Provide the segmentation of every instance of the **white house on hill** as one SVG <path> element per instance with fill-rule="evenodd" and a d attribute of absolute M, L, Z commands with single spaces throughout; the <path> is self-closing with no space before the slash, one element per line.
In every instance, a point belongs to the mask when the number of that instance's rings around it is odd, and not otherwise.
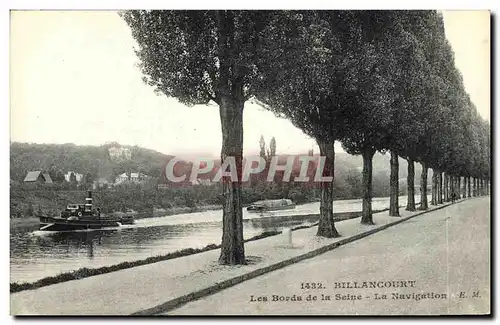
<path fill-rule="evenodd" d="M 145 180 L 149 179 L 149 176 L 139 172 L 134 172 L 130 173 L 130 176 L 126 173 L 121 174 L 115 178 L 115 184 L 120 184 L 128 182 L 131 183 L 140 183 Z"/>
<path fill-rule="evenodd" d="M 70 171 L 64 175 L 66 182 L 70 182 L 71 178 L 71 173 L 75 174 L 76 180 L 79 184 L 82 180 L 83 179 L 83 175 L 82 174 Z"/>
<path fill-rule="evenodd" d="M 116 177 L 115 182 L 115 184 L 120 184 L 128 181 L 129 179 L 127 173 L 123 173 Z"/>

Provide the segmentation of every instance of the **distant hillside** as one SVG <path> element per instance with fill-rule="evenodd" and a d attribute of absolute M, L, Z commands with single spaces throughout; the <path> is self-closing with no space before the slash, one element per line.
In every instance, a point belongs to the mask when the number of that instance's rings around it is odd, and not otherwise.
<path fill-rule="evenodd" d="M 111 180 L 118 175 L 125 172 L 140 171 L 150 176 L 164 178 L 164 168 L 167 162 L 174 157 L 156 151 L 135 146 L 128 146 L 115 143 L 110 143 L 100 146 L 80 146 L 73 144 L 34 144 L 12 142 L 10 149 L 10 161 L 11 165 L 10 176 L 13 181 L 22 182 L 28 170 L 58 170 L 64 173 L 71 171 L 77 172 L 85 175 L 90 174 L 92 179 L 103 178 Z M 362 161 L 362 156 L 353 156 L 346 153 L 337 153 L 335 159 L 335 177 L 339 187 L 349 182 L 351 187 L 361 181 Z M 387 193 L 389 186 L 390 164 L 390 158 L 389 154 L 384 155 L 376 153 L 373 160 L 373 181 L 375 193 Z M 187 161 L 176 164 L 175 175 L 186 174 L 188 178 L 193 163 Z M 130 157 L 117 159 L 110 156 L 109 148 L 125 148 L 130 152 Z M 400 159 L 400 165 L 399 178 L 405 178 L 407 174 L 407 164 L 404 159 Z M 419 184 L 421 168 L 420 164 L 415 164 L 415 185 Z M 280 164 L 285 164 L 287 155 L 279 155 Z M 214 169 L 220 167 L 220 160 L 215 160 Z M 216 172 L 212 172 L 204 177 L 212 178 Z M 294 165 L 294 169 L 300 168 Z"/>
<path fill-rule="evenodd" d="M 55 213 L 69 202 L 80 202 L 85 194 L 80 190 L 71 190 L 67 188 L 53 187 L 38 189 L 31 189 L 21 184 L 28 170 L 57 171 L 56 175 L 72 171 L 91 176 L 91 180 L 101 177 L 111 180 L 119 174 L 130 171 L 139 171 L 154 177 L 158 177 L 160 182 L 165 180 L 165 165 L 174 157 L 151 150 L 138 147 L 124 146 L 114 143 L 98 146 L 79 146 L 72 144 L 41 144 L 11 143 L 10 161 L 11 165 L 10 207 L 11 217 L 28 217 L 41 208 L 43 213 Z M 159 192 L 154 184 L 150 186 L 120 186 L 98 191 L 95 195 L 97 202 L 102 202 L 103 212 L 125 211 L 131 209 L 145 215 L 152 216 L 154 209 L 172 210 L 186 208 L 190 209 L 222 204 L 221 188 L 219 183 L 212 186 L 193 186 L 188 181 L 193 162 L 184 160 L 176 164 L 174 172 L 176 176 L 187 175 L 185 185 L 168 186 Z M 242 199 L 245 204 L 264 199 L 290 198 L 299 204 L 319 200 L 319 193 L 316 186 L 295 183 L 282 183 L 278 181 L 271 183 L 264 181 L 250 182 L 247 186 L 243 186 Z M 358 198 L 362 196 L 362 157 L 339 153 L 335 157 L 334 197 L 338 199 Z M 389 155 L 376 154 L 373 161 L 373 197 L 389 196 L 389 178 L 390 172 Z M 400 158 L 400 194 L 406 193 L 407 162 Z M 212 172 L 198 178 L 214 179 L 215 171 L 221 165 L 220 160 L 216 160 Z M 418 187 L 420 178 L 420 165 L 416 164 L 415 183 Z M 300 171 L 300 164 L 294 163 L 292 175 L 298 175 Z M 279 155 L 279 165 L 286 164 L 287 155 Z M 311 163 L 308 175 L 314 178 L 315 170 Z M 122 152 L 127 153 L 117 158 L 116 154 Z M 111 157 L 109 148 L 115 148 Z"/>
<path fill-rule="evenodd" d="M 100 177 L 110 179 L 124 172 L 139 171 L 151 176 L 156 177 L 160 176 L 161 170 L 169 156 L 156 151 L 135 146 L 124 146 L 117 143 L 110 143 L 100 146 L 81 146 L 73 144 L 43 144 L 21 143 L 13 142 L 10 146 L 10 178 L 14 181 L 22 181 L 29 170 L 44 170 L 48 171 L 52 169 L 65 173 L 69 171 L 77 172 L 85 175 L 90 174 L 93 180 Z M 115 159 L 110 156 L 108 149 L 117 147 L 129 149 L 131 155 L 130 159 Z"/>

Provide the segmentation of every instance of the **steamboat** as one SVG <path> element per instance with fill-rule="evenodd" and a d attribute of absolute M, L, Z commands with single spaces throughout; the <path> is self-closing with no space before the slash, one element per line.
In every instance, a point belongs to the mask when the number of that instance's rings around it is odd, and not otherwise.
<path fill-rule="evenodd" d="M 289 199 L 280 199 L 278 200 L 269 200 L 257 201 L 253 203 L 249 206 L 247 207 L 247 211 L 252 212 L 261 212 L 281 210 L 294 209 L 296 205 Z"/>
<path fill-rule="evenodd" d="M 68 204 L 65 210 L 61 211 L 60 216 L 39 216 L 40 224 L 40 230 L 47 231 L 68 231 L 96 229 L 119 227 L 122 225 L 128 225 L 136 223 L 133 216 L 123 216 L 119 217 L 102 215 L 99 207 L 94 209 L 92 195 L 92 191 L 88 191 L 88 194 L 84 204 Z"/>

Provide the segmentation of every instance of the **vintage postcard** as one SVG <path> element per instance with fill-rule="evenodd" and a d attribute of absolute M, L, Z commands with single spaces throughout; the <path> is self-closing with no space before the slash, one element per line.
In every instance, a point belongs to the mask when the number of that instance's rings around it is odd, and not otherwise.
<path fill-rule="evenodd" d="M 386 10 L 183 10 L 59 11 L 11 10 L 10 19 L 10 315 L 285 315 L 400 315 L 491 315 L 491 224 L 490 27 L 490 11 Z"/>

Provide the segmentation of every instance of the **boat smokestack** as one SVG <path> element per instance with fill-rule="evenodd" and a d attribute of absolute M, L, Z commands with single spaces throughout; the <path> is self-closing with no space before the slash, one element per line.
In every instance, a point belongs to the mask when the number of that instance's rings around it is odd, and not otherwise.
<path fill-rule="evenodd" d="M 85 204 L 85 210 L 87 211 L 91 211 L 92 209 L 93 202 L 92 201 L 92 191 L 88 191 L 88 195 L 86 199 L 84 200 L 86 201 Z"/>

